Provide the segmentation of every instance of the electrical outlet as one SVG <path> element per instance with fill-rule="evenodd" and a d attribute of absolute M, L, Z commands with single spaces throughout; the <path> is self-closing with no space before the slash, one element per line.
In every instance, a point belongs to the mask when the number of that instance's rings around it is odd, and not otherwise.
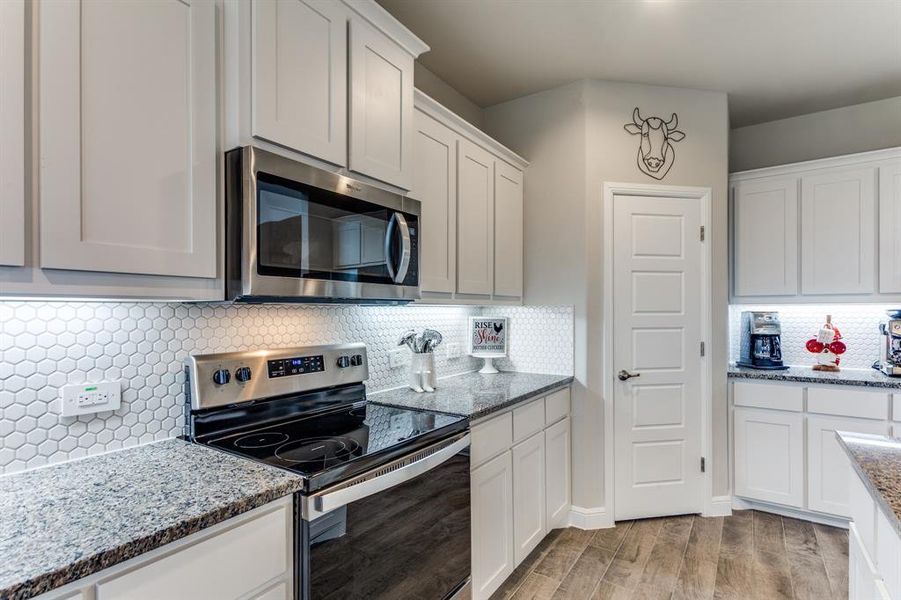
<path fill-rule="evenodd" d="M 411 354 L 409 350 L 405 348 L 400 348 L 389 351 L 389 366 L 392 368 L 399 368 L 410 364 L 411 360 Z"/>
<path fill-rule="evenodd" d="M 449 359 L 459 358 L 461 356 L 460 345 L 457 343 L 447 343 L 446 346 L 446 358 Z"/>
<path fill-rule="evenodd" d="M 112 382 L 105 382 L 62 386 L 61 415 L 67 417 L 116 410 L 121 406 L 121 380 Z"/>

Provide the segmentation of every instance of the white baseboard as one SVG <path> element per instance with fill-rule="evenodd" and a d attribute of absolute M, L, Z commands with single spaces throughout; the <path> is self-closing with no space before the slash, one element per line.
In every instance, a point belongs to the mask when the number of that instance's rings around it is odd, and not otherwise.
<path fill-rule="evenodd" d="M 713 497 L 707 502 L 707 506 L 702 514 L 703 517 L 710 517 L 729 516 L 732 514 L 733 502 L 732 496 L 717 496 Z"/>
<path fill-rule="evenodd" d="M 783 506 L 766 502 L 735 497 L 732 501 L 732 508 L 738 510 L 749 510 L 749 509 L 772 513 L 796 519 L 810 521 L 835 527 L 847 529 L 849 521 L 845 518 L 822 514 L 806 510 Z"/>
<path fill-rule="evenodd" d="M 615 526 L 614 520 L 612 515 L 607 513 L 606 507 L 585 508 L 573 505 L 570 510 L 569 517 L 569 525 L 580 529 L 587 530 L 610 528 Z"/>

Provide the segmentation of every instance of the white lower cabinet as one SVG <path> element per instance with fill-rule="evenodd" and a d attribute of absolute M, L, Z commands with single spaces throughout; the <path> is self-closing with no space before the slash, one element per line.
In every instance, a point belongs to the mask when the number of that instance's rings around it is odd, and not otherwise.
<path fill-rule="evenodd" d="M 473 594 L 475 598 L 488 598 L 512 572 L 514 568 L 513 529 L 513 513 L 510 509 L 513 501 L 513 479 L 512 454 L 509 450 L 472 471 L 471 478 L 472 562 Z"/>
<path fill-rule="evenodd" d="M 570 492 L 571 462 L 570 419 L 566 417 L 545 430 L 545 456 L 546 460 L 545 473 L 546 490 L 545 496 L 547 529 L 549 530 L 566 525 L 571 501 Z"/>
<path fill-rule="evenodd" d="M 888 600 L 901 598 L 901 539 L 897 530 L 889 521 L 857 473 L 851 470 L 848 480 L 848 486 L 851 490 L 850 507 L 851 521 L 849 525 L 849 562 L 848 569 L 849 589 L 848 600 Z"/>
<path fill-rule="evenodd" d="M 194 600 L 235 600 L 249 598 L 257 600 L 287 600 L 293 597 L 294 556 L 293 551 L 293 499 L 289 496 L 259 508 L 40 596 L 38 600 L 69 600 L 75 598 L 91 598 L 95 600 L 157 600 L 163 598 L 190 598 Z"/>
<path fill-rule="evenodd" d="M 544 433 L 540 432 L 513 447 L 512 453 L 513 463 L 514 535 L 514 558 L 517 563 L 521 562 L 538 544 L 547 532 L 546 517 L 545 488 L 535 483 L 545 481 L 545 446 Z"/>
<path fill-rule="evenodd" d="M 477 600 L 488 598 L 541 541 L 551 528 L 566 526 L 570 508 L 570 406 L 569 389 L 563 389 L 541 398 L 527 402 L 511 410 L 486 419 L 472 427 L 471 465 L 472 537 L 472 564 L 473 598 Z"/>
<path fill-rule="evenodd" d="M 807 419 L 807 455 L 808 465 L 807 478 L 808 498 L 807 507 L 812 510 L 846 517 L 850 517 L 848 477 L 851 473 L 851 466 L 835 435 L 835 431 L 841 431 L 887 435 L 889 427 L 887 423 L 865 419 L 811 415 Z"/>
<path fill-rule="evenodd" d="M 864 548 L 854 524 L 849 524 L 849 539 L 848 596 L 850 600 L 857 599 L 874 599 L 879 598 L 876 584 L 878 576 L 868 554 Z"/>
<path fill-rule="evenodd" d="M 736 407 L 734 413 L 735 492 L 738 496 L 802 508 L 804 499 L 804 460 L 803 433 L 804 419 L 802 414 L 782 411 L 774 411 L 754 408 Z"/>

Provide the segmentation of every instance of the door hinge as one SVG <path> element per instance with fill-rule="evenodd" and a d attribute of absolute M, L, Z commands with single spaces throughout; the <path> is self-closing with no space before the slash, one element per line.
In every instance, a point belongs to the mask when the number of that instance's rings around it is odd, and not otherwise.
<path fill-rule="evenodd" d="M 704 242 L 705 240 L 705 226 L 701 225 L 703 226 L 700 226 L 700 235 L 699 237 L 701 242 Z"/>
<path fill-rule="evenodd" d="M 700 462 L 700 469 L 702 473 L 706 472 L 706 461 L 705 457 L 701 457 Z"/>
<path fill-rule="evenodd" d="M 700 344 L 700 356 L 703 357 L 705 356 L 705 342 L 701 341 Z"/>

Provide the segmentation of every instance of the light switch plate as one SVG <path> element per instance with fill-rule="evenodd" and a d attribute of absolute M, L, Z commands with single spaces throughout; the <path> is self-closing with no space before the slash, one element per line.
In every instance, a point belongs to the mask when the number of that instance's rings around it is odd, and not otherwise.
<path fill-rule="evenodd" d="M 461 356 L 460 345 L 457 343 L 447 343 L 446 346 L 446 358 L 449 359 L 459 358 Z"/>
<path fill-rule="evenodd" d="M 69 417 L 115 410 L 121 406 L 121 380 L 112 382 L 88 383 L 62 386 L 61 415 L 65 417 Z"/>
<path fill-rule="evenodd" d="M 398 368 L 410 364 L 411 360 L 411 354 L 408 348 L 401 348 L 389 351 L 389 368 Z"/>

